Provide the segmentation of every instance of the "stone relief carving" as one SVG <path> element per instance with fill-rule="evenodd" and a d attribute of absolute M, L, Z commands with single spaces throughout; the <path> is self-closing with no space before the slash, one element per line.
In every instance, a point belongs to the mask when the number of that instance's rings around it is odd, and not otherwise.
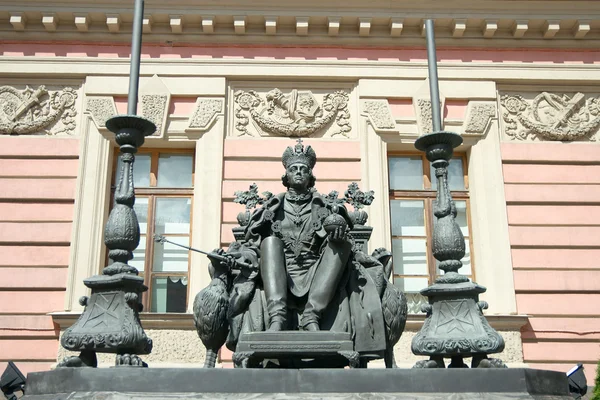
<path fill-rule="evenodd" d="M 139 95 L 140 107 L 139 109 L 142 116 L 153 122 L 156 126 L 156 131 L 150 137 L 160 137 L 164 136 L 167 120 L 171 97 L 169 89 L 158 75 L 154 75 L 141 87 Z"/>
<path fill-rule="evenodd" d="M 99 128 L 104 128 L 105 126 L 106 120 L 118 114 L 117 112 L 114 101 L 112 97 L 88 97 L 87 102 L 86 111 L 90 113 L 94 121 Z"/>
<path fill-rule="evenodd" d="M 35 89 L 27 86 L 23 91 L 10 86 L 0 86 L 0 134 L 46 134 L 50 135 L 65 134 L 72 134 L 76 126 L 75 118 L 77 114 L 75 103 L 78 96 L 76 90 L 70 87 L 66 87 L 59 90 L 49 90 L 43 85 Z"/>
<path fill-rule="evenodd" d="M 207 130 L 215 119 L 216 115 L 222 113 L 224 101 L 223 99 L 214 99 L 198 98 L 193 114 L 188 123 L 188 129 Z"/>
<path fill-rule="evenodd" d="M 418 111 L 417 116 L 418 124 L 421 128 L 421 132 L 424 133 L 433 132 L 432 117 L 432 105 L 430 100 L 422 99 L 417 99 L 417 103 L 416 103 Z"/>
<path fill-rule="evenodd" d="M 368 116 L 371 123 L 376 130 L 392 130 L 396 128 L 396 123 L 393 117 L 387 100 L 365 100 L 363 103 L 363 112 Z"/>
<path fill-rule="evenodd" d="M 494 103 L 469 102 L 469 106 L 466 119 L 464 125 L 463 132 L 466 134 L 474 134 L 483 135 L 491 119 L 495 118 L 496 114 L 496 108 Z"/>
<path fill-rule="evenodd" d="M 161 136 L 164 129 L 164 125 L 169 105 L 169 95 L 165 94 L 143 94 L 140 96 L 141 104 L 141 110 L 142 116 L 153 122 L 157 128 L 155 133 L 150 136 Z"/>
<path fill-rule="evenodd" d="M 336 91 L 323 96 L 322 105 L 311 91 L 293 89 L 287 94 L 276 88 L 262 96 L 254 90 L 245 91 L 239 90 L 234 93 L 235 103 L 235 129 L 239 132 L 239 136 L 255 136 L 247 129 L 251 120 L 263 133 L 291 137 L 300 137 L 309 136 L 325 129 L 331 124 L 335 122 L 336 128 L 330 136 L 342 135 L 347 137 L 352 128 L 350 122 L 350 113 L 348 108 L 349 94 L 344 91 Z"/>
<path fill-rule="evenodd" d="M 432 107 L 429 89 L 429 80 L 426 79 L 413 97 L 413 105 L 415 109 L 416 120 L 419 134 L 427 134 L 433 132 Z M 443 126 L 443 115 L 445 104 L 445 95 L 440 91 L 440 107 L 442 114 L 442 128 Z"/>
<path fill-rule="evenodd" d="M 579 93 L 572 95 L 543 92 L 531 99 L 527 99 L 523 96 L 518 94 L 506 94 L 501 96 L 500 103 L 503 109 L 503 118 L 505 125 L 505 133 L 511 140 L 536 140 L 567 141 L 584 140 L 597 141 L 598 137 L 596 134 L 600 125 L 600 97 L 589 96 Z"/>

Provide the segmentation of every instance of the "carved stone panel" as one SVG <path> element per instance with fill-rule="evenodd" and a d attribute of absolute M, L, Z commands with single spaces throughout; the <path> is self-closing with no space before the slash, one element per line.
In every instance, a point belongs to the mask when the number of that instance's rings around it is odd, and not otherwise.
<path fill-rule="evenodd" d="M 141 115 L 154 123 L 157 127 L 156 132 L 150 136 L 163 137 L 167 121 L 171 95 L 169 90 L 160 77 L 154 75 L 146 85 L 140 89 L 140 95 L 139 95 Z"/>
<path fill-rule="evenodd" d="M 370 122 L 376 131 L 388 131 L 396 129 L 396 122 L 393 117 L 387 100 L 364 100 L 362 109 L 364 114 L 368 117 Z"/>
<path fill-rule="evenodd" d="M 55 135 L 64 134 L 73 135 L 76 127 L 76 102 L 78 95 L 75 89 L 70 87 L 65 87 L 53 90 L 42 85 L 36 88 L 28 86 L 22 89 L 10 86 L 0 86 L 0 134 L 20 134 Z"/>
<path fill-rule="evenodd" d="M 427 78 L 421 87 L 413 97 L 413 103 L 415 110 L 416 120 L 419 132 L 420 135 L 431 133 L 433 132 L 432 105 L 429 90 L 429 82 Z M 443 112 L 445 104 L 445 96 L 440 91 L 440 107 L 442 114 L 442 121 L 443 119 Z M 443 126 L 443 120 L 442 122 L 442 128 Z"/>
<path fill-rule="evenodd" d="M 555 141 L 598 141 L 600 137 L 598 133 L 600 126 L 600 96 L 581 93 L 559 93 L 544 92 L 540 93 L 505 93 L 501 95 L 500 102 L 503 124 L 503 135 L 506 140 L 529 141 L 538 141 L 542 140 Z"/>
<path fill-rule="evenodd" d="M 93 97 L 88 97 L 87 100 L 86 111 L 89 112 L 97 127 L 101 128 L 105 128 L 105 124 L 108 119 L 118 114 L 113 97 L 109 96 L 95 96 Z"/>
<path fill-rule="evenodd" d="M 264 88 L 255 90 L 245 89 L 234 89 L 232 98 L 233 119 L 229 133 L 230 136 L 246 136 L 250 137 L 271 136 L 298 137 L 349 137 L 353 134 L 352 119 L 350 108 L 350 92 L 346 90 L 324 89 L 295 89 Z"/>
<path fill-rule="evenodd" d="M 210 128 L 216 117 L 218 115 L 223 113 L 224 100 L 217 98 L 198 98 L 195 107 L 194 111 L 188 123 L 188 130 L 194 130 L 205 131 Z"/>
<path fill-rule="evenodd" d="M 492 119 L 496 118 L 496 104 L 491 102 L 486 102 L 470 101 L 468 105 L 467 116 L 463 125 L 463 134 L 472 135 L 484 135 Z"/>

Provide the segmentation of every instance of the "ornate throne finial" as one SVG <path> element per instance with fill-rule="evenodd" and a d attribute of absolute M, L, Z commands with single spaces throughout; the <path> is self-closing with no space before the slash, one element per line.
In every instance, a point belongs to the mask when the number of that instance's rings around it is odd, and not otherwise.
<path fill-rule="evenodd" d="M 312 169 L 316 163 L 317 159 L 315 152 L 310 145 L 305 148 L 303 144 L 302 139 L 298 139 L 296 144 L 293 148 L 289 146 L 287 148 L 284 152 L 282 156 L 282 163 L 286 169 L 291 165 L 295 163 L 301 163 L 306 165 Z"/>

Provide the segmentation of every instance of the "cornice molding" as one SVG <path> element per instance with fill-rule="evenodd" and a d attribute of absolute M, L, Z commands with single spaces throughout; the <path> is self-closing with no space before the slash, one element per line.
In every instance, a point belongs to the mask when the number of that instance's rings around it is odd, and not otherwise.
<path fill-rule="evenodd" d="M 439 46 L 536 47 L 583 48 L 597 46 L 596 41 L 600 39 L 600 18 L 593 19 L 589 16 L 600 15 L 600 2 L 555 0 L 551 1 L 460 0 L 448 1 L 442 11 L 438 5 L 406 0 L 388 1 L 335 0 L 291 2 L 270 0 L 252 1 L 236 0 L 217 5 L 210 0 L 170 0 L 167 7 L 163 1 L 147 0 L 144 19 L 144 43 L 200 44 L 215 43 L 248 44 L 261 43 L 307 45 L 315 44 L 397 46 L 423 46 L 423 22 L 425 18 L 435 18 L 436 39 Z M 0 5 L 0 31 L 4 40 L 21 41 L 48 40 L 51 33 L 52 40 L 104 42 L 130 42 L 134 5 L 115 0 L 85 1 L 66 0 L 58 3 L 48 0 L 26 2 L 6 1 Z"/>
<path fill-rule="evenodd" d="M 353 81 L 357 79 L 425 79 L 427 75 L 427 61 L 394 62 L 388 61 L 320 60 L 266 60 L 244 59 L 142 59 L 142 79 L 146 79 L 156 74 L 162 77 L 202 76 L 208 78 L 223 78 L 237 79 L 252 76 L 274 80 L 292 76 L 296 79 L 313 79 L 325 76 L 334 77 L 339 80 Z M 600 79 L 600 71 L 597 64 L 499 63 L 476 62 L 455 63 L 438 63 L 440 80 L 492 80 L 503 85 L 517 84 L 526 81 L 528 85 L 544 82 L 548 85 L 552 82 L 562 85 L 581 85 L 596 84 Z M 41 75 L 58 79 L 97 76 L 105 77 L 110 76 L 127 77 L 129 73 L 129 58 L 49 57 L 35 57 L 35 62 L 31 62 L 33 57 L 6 56 L 0 58 L 0 77 L 20 79 L 28 76 L 37 77 Z M 382 92 L 378 97 L 390 97 L 387 93 Z M 128 93 L 124 84 L 123 95 Z"/>

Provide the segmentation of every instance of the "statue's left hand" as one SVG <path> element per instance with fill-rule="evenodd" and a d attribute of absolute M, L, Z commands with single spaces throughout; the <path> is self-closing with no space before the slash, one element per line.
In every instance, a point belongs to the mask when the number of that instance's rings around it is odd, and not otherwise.
<path fill-rule="evenodd" d="M 345 241 L 347 237 L 346 231 L 345 227 L 339 227 L 329 233 L 329 240 L 333 243 L 340 243 Z"/>

